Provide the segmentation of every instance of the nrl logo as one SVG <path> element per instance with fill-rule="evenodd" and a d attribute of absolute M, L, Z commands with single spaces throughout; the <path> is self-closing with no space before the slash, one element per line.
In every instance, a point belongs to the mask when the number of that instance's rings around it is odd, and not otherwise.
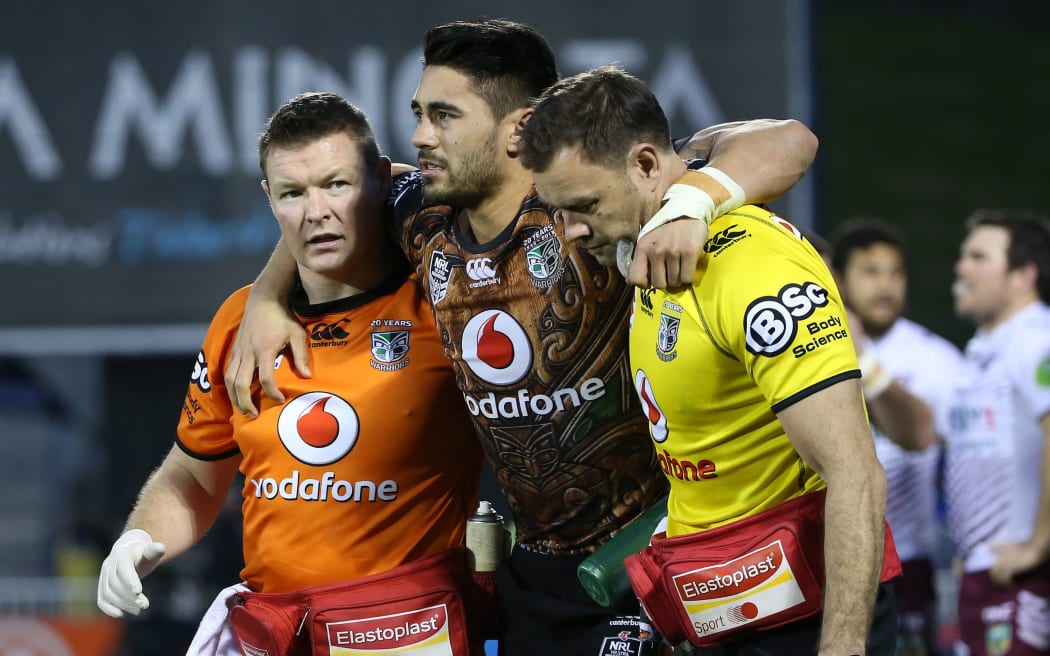
<path fill-rule="evenodd" d="M 448 260 L 441 251 L 435 251 L 431 256 L 428 275 L 431 300 L 432 304 L 437 304 L 446 297 L 451 276 L 452 268 Z"/>

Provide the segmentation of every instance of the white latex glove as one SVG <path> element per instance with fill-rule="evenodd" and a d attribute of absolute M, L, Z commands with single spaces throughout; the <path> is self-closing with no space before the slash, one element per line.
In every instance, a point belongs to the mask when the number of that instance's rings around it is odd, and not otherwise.
<path fill-rule="evenodd" d="M 115 618 L 120 618 L 126 613 L 136 616 L 149 607 L 149 600 L 142 592 L 141 579 L 153 571 L 166 551 L 165 545 L 154 541 L 146 531 L 139 529 L 132 529 L 123 534 L 114 544 L 109 555 L 102 563 L 97 590 L 97 606 L 106 614 Z"/>

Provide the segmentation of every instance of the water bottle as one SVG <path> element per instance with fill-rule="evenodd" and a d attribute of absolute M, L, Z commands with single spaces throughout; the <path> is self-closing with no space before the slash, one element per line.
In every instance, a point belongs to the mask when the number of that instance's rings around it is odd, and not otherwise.
<path fill-rule="evenodd" d="M 652 534 L 657 525 L 667 514 L 666 497 L 664 497 L 622 529 L 613 537 L 580 563 L 577 569 L 577 574 L 580 582 L 592 599 L 604 606 L 611 606 L 624 598 L 632 589 L 623 564 L 625 558 L 638 552 L 650 544 Z"/>
<path fill-rule="evenodd" d="M 506 555 L 507 543 L 507 535 L 501 515 L 497 514 L 489 501 L 481 500 L 475 514 L 468 518 L 466 525 L 466 545 L 469 555 L 469 562 L 474 571 L 483 572 L 495 571 Z"/>

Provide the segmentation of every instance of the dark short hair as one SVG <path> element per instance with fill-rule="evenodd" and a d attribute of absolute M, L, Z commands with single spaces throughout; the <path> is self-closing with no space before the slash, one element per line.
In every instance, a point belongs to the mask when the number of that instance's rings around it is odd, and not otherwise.
<path fill-rule="evenodd" d="M 373 130 L 363 111 L 337 94 L 326 92 L 309 92 L 298 95 L 284 103 L 269 119 L 259 139 L 259 161 L 264 177 L 268 174 L 265 165 L 268 154 L 273 147 L 297 147 L 326 136 L 342 132 L 347 134 L 352 141 L 360 147 L 368 170 L 376 171 L 380 157 Z"/>
<path fill-rule="evenodd" d="M 987 209 L 983 208 L 975 211 L 967 220 L 966 225 L 968 233 L 981 226 L 1001 227 L 1008 233 L 1009 239 L 1006 256 L 1009 270 L 1015 270 L 1032 263 L 1037 269 L 1036 289 L 1039 296 L 1043 302 L 1050 303 L 1050 221 L 1044 213 L 1030 209 L 1011 209 L 1007 208 Z"/>
<path fill-rule="evenodd" d="M 446 66 L 462 73 L 469 78 L 478 94 L 486 100 L 495 118 L 501 119 L 512 111 L 529 106 L 530 102 L 559 78 L 553 50 L 541 34 L 528 25 L 504 19 L 476 19 L 446 23 L 431 28 L 426 32 L 422 62 L 424 66 Z"/>
<path fill-rule="evenodd" d="M 878 244 L 886 245 L 896 249 L 901 256 L 902 262 L 905 258 L 905 239 L 899 230 L 894 226 L 884 221 L 870 218 L 855 218 L 845 222 L 834 231 L 830 239 L 832 253 L 831 258 L 833 268 L 840 273 L 844 272 L 853 254 L 857 250 L 867 249 Z"/>
<path fill-rule="evenodd" d="M 556 83 L 541 95 L 534 104 L 535 112 L 523 128 L 522 164 L 533 172 L 543 172 L 550 164 L 556 152 L 565 147 L 580 147 L 582 159 L 591 163 L 616 167 L 624 165 L 627 154 L 634 145 L 644 141 L 671 150 L 670 130 L 667 119 L 656 97 L 642 81 L 619 68 L 610 66 L 595 69 L 566 78 Z"/>

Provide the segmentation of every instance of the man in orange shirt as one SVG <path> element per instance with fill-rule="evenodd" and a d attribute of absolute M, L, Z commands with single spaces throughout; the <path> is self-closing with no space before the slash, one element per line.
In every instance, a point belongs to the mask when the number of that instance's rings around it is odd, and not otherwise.
<path fill-rule="evenodd" d="M 361 111 L 334 94 L 313 93 L 296 97 L 275 112 L 259 142 L 262 185 L 298 268 L 298 284 L 288 306 L 311 338 L 313 379 L 295 376 L 288 361 L 278 357 L 274 373 L 286 394 L 283 403 L 259 396 L 260 414 L 255 420 L 233 410 L 221 378 L 208 373 L 223 370 L 248 298 L 248 286 L 233 293 L 214 316 L 190 381 L 175 445 L 146 484 L 120 538 L 101 568 L 98 605 L 108 615 L 138 614 L 150 606 L 140 581 L 157 566 L 187 550 L 210 528 L 238 470 L 244 474 L 244 588 L 254 593 L 289 593 L 310 587 L 373 576 L 427 558 L 448 566 L 451 582 L 465 586 L 464 525 L 476 502 L 482 454 L 435 329 L 433 316 L 404 260 L 384 232 L 382 205 L 390 184 L 390 161 L 380 156 L 370 126 Z M 406 648 L 421 641 L 448 641 L 454 654 L 463 651 L 462 602 L 431 599 L 426 607 L 399 606 L 398 623 L 416 626 L 396 646 Z M 330 641 L 329 647 L 377 648 L 384 632 L 380 612 L 370 617 L 343 619 L 344 631 L 319 630 L 303 640 Z M 261 647 L 239 634 L 217 653 L 236 653 Z M 292 610 L 292 621 L 334 620 L 314 603 L 301 618 Z"/>

